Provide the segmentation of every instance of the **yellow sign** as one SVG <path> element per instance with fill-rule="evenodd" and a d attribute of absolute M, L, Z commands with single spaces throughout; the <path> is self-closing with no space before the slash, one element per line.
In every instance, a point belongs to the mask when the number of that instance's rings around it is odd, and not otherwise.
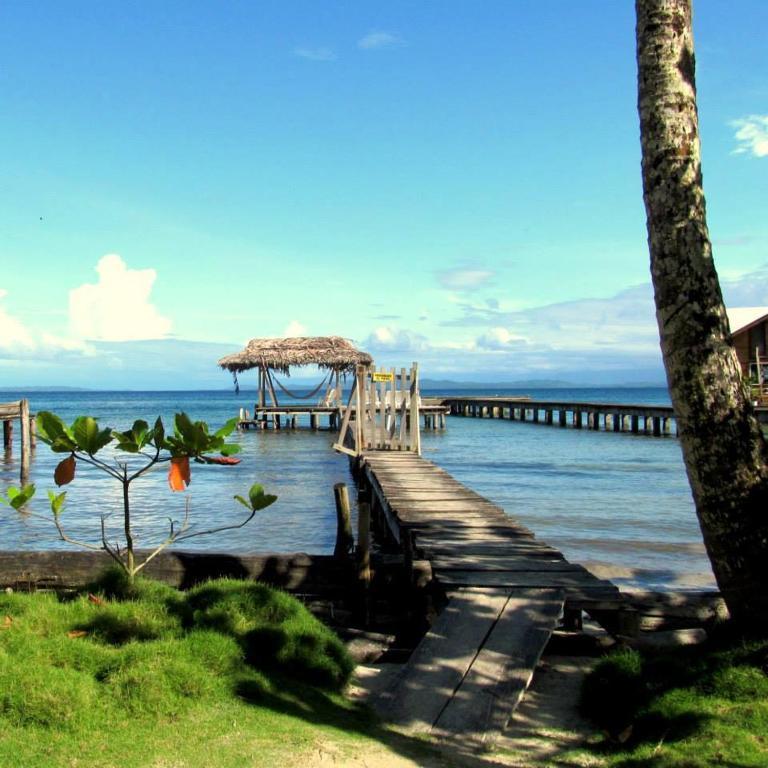
<path fill-rule="evenodd" d="M 372 375 L 372 382 L 389 382 L 394 381 L 394 373 L 385 373 L 374 372 Z"/>

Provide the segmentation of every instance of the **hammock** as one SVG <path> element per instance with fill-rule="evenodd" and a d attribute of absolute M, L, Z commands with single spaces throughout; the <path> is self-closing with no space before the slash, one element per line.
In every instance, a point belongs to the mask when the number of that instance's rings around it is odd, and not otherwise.
<path fill-rule="evenodd" d="M 311 399 L 321 390 L 324 385 L 329 384 L 333 373 L 332 369 L 321 381 L 317 387 L 311 392 L 307 394 L 297 394 L 292 392 L 285 387 L 273 374 L 269 373 L 270 378 L 276 383 L 282 392 L 294 399 Z"/>

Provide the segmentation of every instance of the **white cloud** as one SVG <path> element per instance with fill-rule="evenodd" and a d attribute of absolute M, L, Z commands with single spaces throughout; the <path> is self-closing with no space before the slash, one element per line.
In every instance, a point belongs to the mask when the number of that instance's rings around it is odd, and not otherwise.
<path fill-rule="evenodd" d="M 501 326 L 497 326 L 491 328 L 476 339 L 475 344 L 479 349 L 494 350 L 508 350 L 514 346 L 518 346 L 526 342 L 525 338 L 519 335 L 512 333 L 508 329 Z"/>
<path fill-rule="evenodd" d="M 284 337 L 299 337 L 308 335 L 306 327 L 296 320 L 292 320 L 285 328 L 282 335 Z"/>
<path fill-rule="evenodd" d="M 171 330 L 171 321 L 160 314 L 150 301 L 150 296 L 156 276 L 155 269 L 132 270 L 128 268 L 122 258 L 116 254 L 108 254 L 101 258 L 95 268 L 100 278 L 96 284 L 85 283 L 69 292 L 69 315 L 71 332 L 78 338 L 106 341 L 122 341 L 165 338 Z"/>
<path fill-rule="evenodd" d="M 733 152 L 737 154 L 750 153 L 756 157 L 768 157 L 768 115 L 750 115 L 746 117 L 733 121 L 729 124 L 737 129 L 735 136 L 739 146 Z"/>
<path fill-rule="evenodd" d="M 378 352 L 390 354 L 410 354 L 427 350 L 430 346 L 426 337 L 418 333 L 389 326 L 379 326 L 363 341 L 362 348 L 374 354 Z"/>
<path fill-rule="evenodd" d="M 77 356 L 96 354 L 93 347 L 79 339 L 63 338 L 47 332 L 38 333 L 29 328 L 20 320 L 12 315 L 4 308 L 0 306 L 0 357 L 5 363 L 9 361 L 29 363 L 33 359 L 39 361 L 50 361 L 73 354 Z M 0 301 L 9 294 L 6 290 L 0 288 Z"/>
<path fill-rule="evenodd" d="M 435 273 L 438 281 L 441 286 L 450 290 L 459 291 L 470 291 L 477 290 L 487 285 L 496 274 L 492 271 L 487 269 L 455 268 L 454 269 L 440 270 Z"/>
<path fill-rule="evenodd" d="M 398 35 L 385 31 L 375 30 L 368 33 L 358 40 L 357 45 L 360 48 L 366 50 L 372 50 L 396 47 L 402 44 L 402 40 Z"/>
<path fill-rule="evenodd" d="M 755 270 L 732 276 L 728 279 L 721 279 L 721 285 L 726 305 L 730 307 L 763 306 L 768 305 L 768 263 Z"/>
<path fill-rule="evenodd" d="M 21 321 L 11 315 L 0 305 L 0 349 L 5 352 L 12 351 L 31 351 L 37 346 L 31 333 Z M 0 300 L 6 297 L 9 293 L 4 289 L 0 289 Z"/>
<path fill-rule="evenodd" d="M 313 61 L 331 61 L 336 60 L 337 57 L 333 49 L 326 47 L 316 47 L 312 48 L 302 47 L 294 48 L 294 55 L 298 57 Z"/>

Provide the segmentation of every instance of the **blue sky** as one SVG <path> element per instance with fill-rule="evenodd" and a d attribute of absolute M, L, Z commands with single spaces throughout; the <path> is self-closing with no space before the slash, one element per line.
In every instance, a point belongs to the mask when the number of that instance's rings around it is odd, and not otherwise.
<path fill-rule="evenodd" d="M 432 378 L 491 379 L 560 378 L 599 382 L 662 380 L 648 274 L 636 107 L 633 2 L 351 2 L 8 2 L 0 5 L 0 385 L 72 384 L 102 387 L 226 386 L 214 360 L 254 336 L 339 334 L 353 339 L 386 365 L 418 361 Z M 704 177 L 716 261 L 730 305 L 768 304 L 768 63 L 764 51 L 768 6 L 763 0 L 697 0 L 695 22 Z"/>

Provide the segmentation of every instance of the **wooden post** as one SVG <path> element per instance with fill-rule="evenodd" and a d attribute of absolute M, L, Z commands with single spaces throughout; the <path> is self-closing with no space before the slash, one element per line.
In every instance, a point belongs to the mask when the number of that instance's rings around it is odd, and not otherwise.
<path fill-rule="evenodd" d="M 343 483 L 338 483 L 334 485 L 334 494 L 337 517 L 337 531 L 336 542 L 334 552 L 334 557 L 342 559 L 346 559 L 350 554 L 354 547 L 354 542 L 352 530 L 350 506 L 347 486 Z"/>
<path fill-rule="evenodd" d="M 265 382 L 264 369 L 261 365 L 259 368 L 258 381 L 258 407 L 261 408 L 265 407 L 266 400 L 265 393 Z"/>
<path fill-rule="evenodd" d="M 418 363 L 413 361 L 411 376 L 410 399 L 411 417 L 410 422 L 412 431 L 410 441 L 411 448 L 417 455 L 421 455 L 421 451 L 419 421 L 419 411 L 420 401 L 418 371 Z"/>
<path fill-rule="evenodd" d="M 657 437 L 661 435 L 661 417 L 655 416 L 652 419 L 652 429 L 653 435 Z"/>
<path fill-rule="evenodd" d="M 275 392 L 271 374 L 268 368 L 264 368 L 264 372 L 270 395 L 271 400 L 274 407 L 278 407 L 278 400 Z"/>
<path fill-rule="evenodd" d="M 365 365 L 356 365 L 355 414 L 356 446 L 356 452 L 359 457 L 366 450 L 365 440 L 365 434 L 364 421 L 366 417 L 365 408 L 366 393 L 365 391 L 366 369 Z M 352 400 L 350 399 L 350 407 L 352 407 Z"/>
<path fill-rule="evenodd" d="M 559 408 L 559 426 L 564 429 L 567 425 L 567 411 L 563 408 Z"/>
<path fill-rule="evenodd" d="M 553 423 L 553 409 L 549 408 L 548 407 L 545 411 L 545 424 L 551 426 Z"/>
<path fill-rule="evenodd" d="M 318 428 L 318 417 L 316 413 L 310 413 L 310 428 L 315 432 Z"/>
<path fill-rule="evenodd" d="M 370 619 L 370 586 L 371 580 L 370 557 L 370 531 L 371 509 L 369 502 L 359 501 L 358 506 L 358 545 L 357 550 L 358 580 L 362 593 L 362 616 L 364 625 L 368 626 Z"/>
<path fill-rule="evenodd" d="M 21 466 L 20 470 L 21 482 L 24 485 L 27 481 L 29 476 L 30 454 L 30 422 L 29 401 L 25 399 L 20 400 L 21 444 Z"/>
<path fill-rule="evenodd" d="M 10 418 L 3 421 L 3 446 L 5 450 L 9 450 L 12 448 L 13 436 L 13 422 Z"/>
<path fill-rule="evenodd" d="M 341 405 L 342 401 L 342 392 L 340 382 L 340 371 L 337 369 L 335 373 L 335 377 L 334 394 L 333 400 L 331 404 L 336 405 Z"/>
<path fill-rule="evenodd" d="M 630 418 L 631 420 L 631 433 L 639 433 L 639 418 L 638 414 L 632 414 Z"/>

